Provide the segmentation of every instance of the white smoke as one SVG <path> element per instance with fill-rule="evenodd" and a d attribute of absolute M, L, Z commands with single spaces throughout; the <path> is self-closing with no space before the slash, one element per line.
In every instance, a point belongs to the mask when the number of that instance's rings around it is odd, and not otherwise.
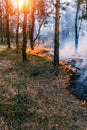
<path fill-rule="evenodd" d="M 68 42 L 62 47 L 64 48 L 60 49 L 60 59 L 66 57 L 64 58 L 69 58 L 73 56 L 75 51 L 73 50 L 75 50 L 74 46 L 75 45 L 71 42 L 68 43 Z"/>
<path fill-rule="evenodd" d="M 60 50 L 60 59 L 65 57 L 65 58 L 69 59 L 67 58 L 73 58 L 74 57 L 78 58 L 87 59 L 87 36 L 86 35 L 83 37 L 81 36 L 78 43 L 78 47 L 77 54 L 75 54 L 75 42 L 74 41 L 76 40 L 70 41 L 67 40 L 66 44 L 65 42 L 64 45 L 61 50 L 61 47 Z"/>
<path fill-rule="evenodd" d="M 85 58 L 87 57 L 87 37 L 82 37 L 84 38 L 80 38 L 79 41 L 78 51 L 78 55 Z"/>

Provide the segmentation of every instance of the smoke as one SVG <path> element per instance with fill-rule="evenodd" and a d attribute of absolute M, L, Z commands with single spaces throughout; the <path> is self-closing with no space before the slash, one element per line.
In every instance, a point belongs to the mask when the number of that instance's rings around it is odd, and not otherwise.
<path fill-rule="evenodd" d="M 71 66 L 73 63 L 76 68 L 76 74 L 80 76 L 75 80 L 76 79 L 72 80 L 72 83 L 70 87 L 68 88 L 70 92 L 76 96 L 79 100 L 86 100 L 87 102 L 87 45 L 86 40 L 87 42 L 87 37 L 85 34 L 84 38 L 81 34 L 79 41 L 77 54 L 75 56 L 75 48 L 73 43 L 71 42 L 70 41 L 67 45 L 66 43 L 64 47 L 61 51 L 60 49 L 60 54 L 61 52 L 63 56 L 66 57 L 67 60 L 70 60 L 71 58 Z"/>
<path fill-rule="evenodd" d="M 67 40 L 67 44 L 66 42 L 62 48 L 61 50 L 60 48 L 60 59 L 63 58 L 69 58 L 73 56 L 75 51 L 73 50 L 75 50 L 73 42 L 68 42 Z"/>
<path fill-rule="evenodd" d="M 67 39 L 68 40 L 64 42 L 63 40 L 63 43 L 62 47 L 60 47 L 60 59 L 63 58 L 68 58 L 66 59 L 71 58 L 76 58 L 74 57 L 79 58 L 86 59 L 87 57 L 87 37 L 85 33 L 85 36 L 80 36 L 78 44 L 78 47 L 77 54 L 75 54 L 75 41 L 73 37 L 73 40 Z"/>
<path fill-rule="evenodd" d="M 87 56 L 87 37 L 85 36 L 86 37 L 81 37 L 79 40 L 78 52 L 78 56 L 81 57 L 82 57 L 86 58 Z"/>

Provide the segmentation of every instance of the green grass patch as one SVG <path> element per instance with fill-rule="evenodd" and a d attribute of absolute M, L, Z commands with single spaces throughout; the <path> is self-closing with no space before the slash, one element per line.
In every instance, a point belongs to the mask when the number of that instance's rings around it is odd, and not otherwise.
<path fill-rule="evenodd" d="M 6 82 L 11 82 L 12 80 L 13 79 L 9 76 L 7 77 L 5 77 L 4 80 Z"/>

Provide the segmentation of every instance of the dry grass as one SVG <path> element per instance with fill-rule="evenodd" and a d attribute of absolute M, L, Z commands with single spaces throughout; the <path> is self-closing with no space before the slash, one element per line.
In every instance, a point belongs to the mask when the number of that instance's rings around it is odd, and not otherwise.
<path fill-rule="evenodd" d="M 74 97 L 70 94 L 67 94 L 65 89 L 66 85 L 65 83 L 67 79 L 68 80 L 69 76 L 65 73 L 63 69 L 59 68 L 57 71 L 53 68 L 52 61 L 46 58 L 46 55 L 42 54 L 38 55 L 33 55 L 36 53 L 31 54 L 28 55 L 28 60 L 24 63 L 22 63 L 21 56 L 20 54 L 16 53 L 16 51 L 12 49 L 11 50 L 3 48 L 5 50 L 1 49 L 0 56 L 0 129 L 3 130 L 86 130 L 87 128 L 87 108 L 81 105 L 79 101 Z"/>

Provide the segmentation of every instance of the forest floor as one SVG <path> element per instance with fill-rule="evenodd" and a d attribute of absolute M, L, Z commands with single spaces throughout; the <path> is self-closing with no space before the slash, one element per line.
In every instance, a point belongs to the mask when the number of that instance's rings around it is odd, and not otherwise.
<path fill-rule="evenodd" d="M 42 53 L 38 53 L 38 51 L 28 51 L 27 61 L 24 63 L 22 63 L 21 53 L 17 53 L 15 49 L 6 49 L 6 47 L 0 45 L 0 130 L 87 130 L 87 107 L 82 105 L 79 100 L 78 100 L 73 96 L 70 94 L 68 94 L 65 88 L 66 86 L 66 82 L 69 78 L 69 76 L 60 66 L 57 71 L 54 68 L 52 62 L 52 57 L 46 55 L 46 54 Z M 40 49 L 39 52 L 41 51 Z"/>

